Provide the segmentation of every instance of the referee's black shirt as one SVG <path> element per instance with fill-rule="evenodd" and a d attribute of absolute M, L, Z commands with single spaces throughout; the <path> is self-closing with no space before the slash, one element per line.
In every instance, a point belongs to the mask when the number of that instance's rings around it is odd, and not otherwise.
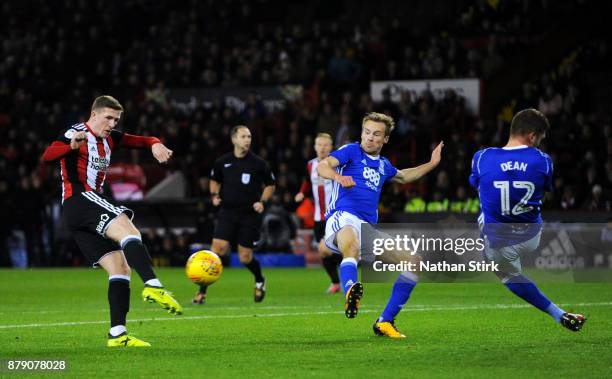
<path fill-rule="evenodd" d="M 253 203 L 260 201 L 264 186 L 275 185 L 275 178 L 268 165 L 263 159 L 249 151 L 243 158 L 237 158 L 231 151 L 217 159 L 214 164 L 211 174 L 211 179 L 221 184 L 220 195 L 222 200 L 221 205 L 222 209 L 248 211 L 253 211 Z"/>

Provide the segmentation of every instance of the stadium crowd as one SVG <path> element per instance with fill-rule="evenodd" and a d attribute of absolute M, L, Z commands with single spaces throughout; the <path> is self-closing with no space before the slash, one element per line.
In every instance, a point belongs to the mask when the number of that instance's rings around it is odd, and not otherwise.
<path fill-rule="evenodd" d="M 317 22 L 305 18 L 290 24 L 280 23 L 287 5 L 279 1 L 233 2 L 191 1 L 178 5 L 168 2 L 126 1 L 109 8 L 104 1 L 66 1 L 58 5 L 40 1 L 6 2 L 0 6 L 2 44 L 0 50 L 0 199 L 4 216 L 1 224 L 3 251 L 27 251 L 32 265 L 46 264 L 54 243 L 53 229 L 48 227 L 59 215 L 59 173 L 56 167 L 40 165 L 40 154 L 61 128 L 85 118 L 92 99 L 103 92 L 119 98 L 126 109 L 121 127 L 131 133 L 158 136 L 176 152 L 167 172 L 183 172 L 189 180 L 189 196 L 208 198 L 208 173 L 215 158 L 230 149 L 229 129 L 238 123 L 247 125 L 254 135 L 253 150 L 270 162 L 277 177 L 277 189 L 273 202 L 294 213 L 298 205 L 292 200 L 302 181 L 305 162 L 313 156 L 313 136 L 320 132 L 331 133 L 337 146 L 359 139 L 361 115 L 372 110 L 390 113 L 398 125 L 384 151 L 399 168 L 425 161 L 434 142 L 445 139 L 444 159 L 436 173 L 415 185 L 389 187 L 383 195 L 381 212 L 478 211 L 477 203 L 467 183 L 472 153 L 484 146 L 499 146 L 507 139 L 508 117 L 487 120 L 469 112 L 464 99 L 449 89 L 439 98 L 430 93 L 403 93 L 399 102 L 391 101 L 388 93 L 381 102 L 373 102 L 368 89 L 371 80 L 474 77 L 488 77 L 503 67 L 504 58 L 545 31 L 545 22 L 532 23 L 519 15 L 528 13 L 552 18 L 564 15 L 582 1 L 562 1 L 557 7 L 546 1 L 499 1 L 459 2 L 448 12 L 429 16 L 433 25 L 446 25 L 444 32 L 414 33 L 410 21 L 378 14 L 358 22 L 336 14 L 355 9 L 325 9 L 321 3 L 304 8 Z M 550 118 L 554 128 L 542 147 L 551 154 L 556 166 L 555 192 L 545 206 L 554 209 L 610 210 L 612 174 L 610 114 L 592 111 L 580 72 L 609 63 L 610 55 L 605 41 L 596 41 L 580 50 L 538 80 L 524 84 L 523 92 L 509 109 L 539 108 Z M 241 110 L 217 100 L 210 105 L 197 104 L 187 111 L 171 102 L 169 88 L 193 87 L 206 88 L 286 84 L 301 84 L 304 93 L 277 109 L 268 109 L 255 92 L 248 95 Z M 180 251 L 194 237 L 149 235 L 162 252 Z M 150 161 L 141 153 L 113 155 L 113 162 L 128 161 L 148 167 Z M 413 19 L 432 6 L 432 2 L 416 2 Z"/>

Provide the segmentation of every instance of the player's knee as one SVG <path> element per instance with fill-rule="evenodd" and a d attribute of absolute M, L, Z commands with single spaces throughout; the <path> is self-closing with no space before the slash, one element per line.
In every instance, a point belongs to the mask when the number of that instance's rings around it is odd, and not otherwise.
<path fill-rule="evenodd" d="M 359 256 L 360 251 L 360 247 L 358 242 L 354 239 L 350 239 L 350 240 L 340 242 L 338 245 L 339 249 L 342 253 L 344 257 L 351 257 L 355 258 Z"/>
<path fill-rule="evenodd" d="M 320 257 L 323 258 L 327 257 L 333 254 L 333 252 L 325 245 L 324 240 L 321 240 L 319 243 L 318 248 L 318 252 Z"/>
<path fill-rule="evenodd" d="M 217 254 L 220 255 L 225 255 L 229 249 L 229 243 L 217 241 L 218 240 L 214 240 L 211 246 L 211 250 Z"/>
<path fill-rule="evenodd" d="M 131 221 L 125 214 L 121 214 L 111 223 L 106 233 L 107 237 L 118 242 L 127 236 L 134 236 L 141 240 L 141 234 Z"/>
<path fill-rule="evenodd" d="M 124 232 L 127 234 L 136 236 L 141 239 L 141 235 L 140 231 L 136 228 L 130 219 L 124 214 L 123 214 L 118 217 L 121 217 L 121 226 Z"/>
<path fill-rule="evenodd" d="M 250 252 L 241 252 L 243 253 L 239 253 L 239 257 L 240 263 L 245 264 L 247 264 L 251 262 L 252 258 L 252 253 Z"/>
<path fill-rule="evenodd" d="M 339 249 L 344 257 L 351 257 L 355 258 L 359 256 L 359 247 L 354 244 L 350 243 L 347 244 L 339 245 Z"/>

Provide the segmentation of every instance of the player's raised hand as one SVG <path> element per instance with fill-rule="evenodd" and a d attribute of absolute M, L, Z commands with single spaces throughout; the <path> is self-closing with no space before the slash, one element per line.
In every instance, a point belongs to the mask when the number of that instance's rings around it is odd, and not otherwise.
<path fill-rule="evenodd" d="M 304 194 L 301 192 L 300 192 L 296 194 L 294 198 L 294 201 L 300 203 L 298 202 L 302 202 L 304 199 Z"/>
<path fill-rule="evenodd" d="M 445 142 L 441 141 L 432 152 L 430 162 L 435 165 L 437 166 L 441 160 L 441 154 L 444 143 Z"/>
<path fill-rule="evenodd" d="M 79 149 L 82 144 L 87 140 L 86 132 L 84 131 L 80 131 L 75 133 L 74 133 L 71 139 L 70 144 L 71 149 L 75 150 Z"/>
<path fill-rule="evenodd" d="M 212 196 L 212 202 L 213 206 L 217 207 L 218 206 L 221 204 L 221 197 L 217 194 Z"/>
<path fill-rule="evenodd" d="M 350 176 L 341 176 L 339 175 L 336 179 L 337 182 L 344 188 L 351 188 L 355 186 L 356 185 L 352 177 Z"/>
<path fill-rule="evenodd" d="M 173 153 L 173 151 L 169 149 L 164 145 L 161 143 L 157 143 L 152 146 L 152 153 L 155 158 L 158 162 L 163 164 L 168 162 L 168 161 L 171 157 Z"/>

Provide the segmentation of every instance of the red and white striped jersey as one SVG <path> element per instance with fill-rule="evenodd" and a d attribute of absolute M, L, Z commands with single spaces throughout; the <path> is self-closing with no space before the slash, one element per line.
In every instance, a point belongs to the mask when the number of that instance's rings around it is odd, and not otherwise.
<path fill-rule="evenodd" d="M 318 222 L 325 221 L 325 212 L 331 196 L 333 180 L 327 179 L 318 176 L 317 167 L 319 163 L 318 159 L 314 158 L 309 161 L 307 165 L 307 174 L 306 179 L 302 184 L 300 191 L 306 195 L 312 194 L 314 206 L 315 207 L 314 220 Z"/>
<path fill-rule="evenodd" d="M 101 138 L 96 136 L 86 123 L 79 123 L 64 129 L 53 143 L 47 148 L 42 157 L 43 161 L 48 162 L 60 159 L 60 164 L 62 183 L 62 202 L 68 199 L 75 193 L 90 191 L 101 192 L 113 149 L 119 146 L 138 148 L 149 147 L 156 143 L 161 142 L 156 138 L 130 135 L 113 129 L 107 138 Z M 85 130 L 87 139 L 78 150 L 72 150 L 69 145 L 74 134 Z"/>

